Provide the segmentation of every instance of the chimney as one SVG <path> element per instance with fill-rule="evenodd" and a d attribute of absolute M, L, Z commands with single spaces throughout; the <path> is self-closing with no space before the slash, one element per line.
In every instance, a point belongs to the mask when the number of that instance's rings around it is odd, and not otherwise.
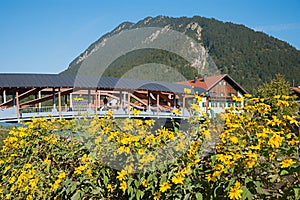
<path fill-rule="evenodd" d="M 196 74 L 194 77 L 194 82 L 195 84 L 198 78 Z"/>

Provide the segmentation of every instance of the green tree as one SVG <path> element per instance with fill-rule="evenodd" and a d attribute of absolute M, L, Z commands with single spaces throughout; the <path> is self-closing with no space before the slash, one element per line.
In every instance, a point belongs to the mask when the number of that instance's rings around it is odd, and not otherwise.
<path fill-rule="evenodd" d="M 259 97 L 264 99 L 265 103 L 271 105 L 272 109 L 272 114 L 281 115 L 286 115 L 297 116 L 298 114 L 298 106 L 295 100 L 296 96 L 294 95 L 289 83 L 286 81 L 284 76 L 280 74 L 276 74 L 275 78 L 266 83 L 259 87 L 258 88 L 258 95 Z M 284 103 L 284 106 L 279 106 Z"/>

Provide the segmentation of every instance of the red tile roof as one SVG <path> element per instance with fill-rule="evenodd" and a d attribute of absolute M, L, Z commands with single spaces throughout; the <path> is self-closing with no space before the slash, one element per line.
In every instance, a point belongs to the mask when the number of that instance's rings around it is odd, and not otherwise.
<path fill-rule="evenodd" d="M 295 92 L 300 94 L 300 87 L 294 87 L 292 88 Z"/>
<path fill-rule="evenodd" d="M 177 84 L 187 85 L 197 87 L 204 88 L 202 89 L 208 90 L 210 89 L 226 76 L 228 75 L 226 74 L 220 74 L 222 75 L 212 76 L 206 77 L 205 80 L 202 78 L 198 78 L 195 83 L 194 80 L 190 80 L 182 82 L 177 82 Z"/>

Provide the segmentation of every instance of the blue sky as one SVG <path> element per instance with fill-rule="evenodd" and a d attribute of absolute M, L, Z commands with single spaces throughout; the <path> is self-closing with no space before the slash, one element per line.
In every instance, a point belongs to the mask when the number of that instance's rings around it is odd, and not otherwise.
<path fill-rule="evenodd" d="M 80 0 L 0 0 L 0 61 L 0 72 L 45 73 L 57 73 L 62 71 L 68 67 L 69 63 L 89 46 L 93 42 L 106 33 L 113 29 L 122 22 L 127 21 L 136 22 L 148 16 L 164 15 L 174 17 L 186 16 L 190 17 L 196 15 L 217 19 L 226 22 L 231 22 L 239 24 L 243 24 L 250 28 L 261 31 L 287 42 L 299 50 L 300 50 L 300 0 L 290 0 L 286 1 L 280 0 L 168 0 L 153 0 L 149 1 L 143 0 Z"/>

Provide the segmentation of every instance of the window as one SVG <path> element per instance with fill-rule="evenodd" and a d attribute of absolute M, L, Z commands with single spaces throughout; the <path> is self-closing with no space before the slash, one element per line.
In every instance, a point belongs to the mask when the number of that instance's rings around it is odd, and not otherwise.
<path fill-rule="evenodd" d="M 222 91 L 220 94 L 221 97 L 224 97 L 225 95 L 224 91 L 223 93 Z"/>

